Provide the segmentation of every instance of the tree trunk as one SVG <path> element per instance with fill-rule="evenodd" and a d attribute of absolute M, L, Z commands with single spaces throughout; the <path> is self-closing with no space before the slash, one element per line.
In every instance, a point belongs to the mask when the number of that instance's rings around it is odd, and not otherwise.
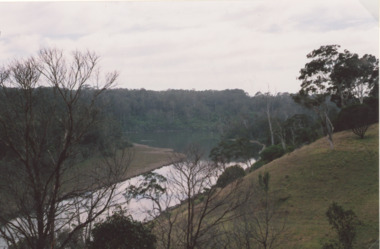
<path fill-rule="evenodd" d="M 268 102 L 267 105 L 267 112 L 266 110 L 267 116 L 269 127 L 269 129 L 271 137 L 271 145 L 274 145 L 274 137 L 272 125 L 270 115 L 270 106 Z"/>
<path fill-rule="evenodd" d="M 329 118 L 328 117 L 327 113 L 325 111 L 325 115 L 326 121 L 325 120 L 327 133 L 327 138 L 330 144 L 330 148 L 333 150 L 334 149 L 333 136 L 333 132 L 334 128 Z"/>

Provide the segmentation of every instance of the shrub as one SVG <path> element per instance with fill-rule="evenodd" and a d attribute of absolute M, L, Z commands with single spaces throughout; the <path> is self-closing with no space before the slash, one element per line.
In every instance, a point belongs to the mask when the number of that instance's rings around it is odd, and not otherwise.
<path fill-rule="evenodd" d="M 152 234 L 150 229 L 145 226 L 141 223 L 133 220 L 129 217 L 125 216 L 123 212 L 118 212 L 107 218 L 104 222 L 96 224 L 91 233 L 92 233 L 93 240 L 89 244 L 89 249 L 96 249 L 100 248 L 105 249 L 127 249 L 131 248 L 138 249 L 151 249 L 155 248 L 156 239 L 154 235 Z"/>
<path fill-rule="evenodd" d="M 282 147 L 281 145 L 274 145 L 266 148 L 266 149 L 262 151 L 260 155 L 262 160 L 268 162 L 272 161 L 277 158 L 281 157 L 285 152 Z"/>
<path fill-rule="evenodd" d="M 359 223 L 356 214 L 351 210 L 344 210 L 343 207 L 339 206 L 337 203 L 333 202 L 328 209 L 326 213 L 329 223 L 332 227 L 337 233 L 338 237 L 338 241 L 332 241 L 323 245 L 323 249 L 339 249 L 337 248 L 352 249 L 353 247 L 353 243 L 356 233 L 356 227 Z"/>
<path fill-rule="evenodd" d="M 338 130 L 352 129 L 353 133 L 357 135 L 361 138 L 363 138 L 367 129 L 370 123 L 371 124 L 374 119 L 374 114 L 370 107 L 364 104 L 355 104 L 357 105 L 352 105 L 345 108 L 341 110 L 338 117 L 337 126 Z"/>
<path fill-rule="evenodd" d="M 245 176 L 245 172 L 243 168 L 237 165 L 229 167 L 219 176 L 219 177 L 216 185 L 223 188 L 229 184 L 230 183 L 240 178 Z"/>
<path fill-rule="evenodd" d="M 254 164 L 253 163 L 249 170 L 249 172 L 251 172 L 255 170 L 260 168 L 268 162 L 261 160 L 256 161 Z"/>

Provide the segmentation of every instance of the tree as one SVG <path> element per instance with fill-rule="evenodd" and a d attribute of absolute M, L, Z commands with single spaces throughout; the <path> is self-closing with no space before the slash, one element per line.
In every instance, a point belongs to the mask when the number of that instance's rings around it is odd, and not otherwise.
<path fill-rule="evenodd" d="M 219 170 L 213 163 L 202 160 L 202 154 L 197 147 L 191 146 L 186 153 L 186 158 L 179 154 L 174 161 L 173 167 L 165 178 L 167 179 L 167 184 L 165 188 L 169 195 L 155 195 L 155 190 L 151 191 L 142 191 L 148 194 L 147 199 L 154 198 L 153 205 L 161 211 L 160 215 L 154 220 L 157 237 L 164 238 L 162 248 L 183 248 L 190 249 L 206 247 L 210 237 L 220 235 L 214 233 L 216 227 L 234 218 L 238 215 L 234 211 L 240 206 L 244 204 L 250 195 L 249 191 L 245 192 L 240 191 L 239 185 L 239 181 L 230 184 L 227 188 L 221 189 L 214 186 Z M 166 206 L 166 210 L 162 210 L 164 206 L 169 204 L 168 197 L 171 201 L 171 206 L 176 205 L 176 209 L 170 208 Z M 143 182 L 140 186 L 147 185 L 153 186 L 154 189 L 155 184 L 147 184 Z M 132 189 L 143 189 L 139 187 L 132 187 Z"/>
<path fill-rule="evenodd" d="M 338 237 L 338 242 L 334 241 L 329 243 L 324 244 L 323 248 L 328 249 L 328 248 L 333 249 L 352 249 L 355 236 L 356 236 L 356 227 L 359 223 L 356 214 L 351 210 L 344 210 L 341 206 L 334 202 L 329 206 L 329 207 L 326 213 L 329 223 L 332 227 L 337 233 Z"/>
<path fill-rule="evenodd" d="M 162 175 L 152 172 L 145 174 L 143 180 L 137 185 L 129 185 L 124 195 L 128 201 L 135 199 L 139 200 L 142 199 L 150 200 L 152 205 L 147 207 L 143 212 L 147 213 L 149 220 L 153 220 L 154 232 L 157 236 L 158 240 L 158 246 L 161 248 L 170 249 L 174 243 L 174 245 L 178 244 L 178 240 L 173 235 L 174 224 L 176 224 L 179 212 L 171 212 L 172 206 L 178 204 L 176 194 L 168 185 L 168 179 Z"/>
<path fill-rule="evenodd" d="M 273 145 L 275 146 L 270 146 L 265 149 L 260 153 L 261 159 L 263 161 L 268 162 L 272 161 L 277 158 L 281 157 L 285 152 L 281 146 L 279 145 Z"/>
<path fill-rule="evenodd" d="M 361 58 L 357 55 L 346 50 L 342 53 L 339 53 L 336 64 L 331 73 L 331 79 L 336 89 L 332 89 L 336 92 L 334 95 L 333 93 L 333 100 L 336 95 L 336 93 L 340 94 L 340 106 L 344 107 L 349 104 L 348 99 L 349 97 L 358 99 L 359 103 L 362 104 L 365 97 L 369 95 L 369 94 L 375 86 L 376 82 L 376 77 L 373 77 L 373 74 L 378 66 L 378 60 L 375 56 L 366 54 Z"/>
<path fill-rule="evenodd" d="M 224 226 L 219 229 L 224 232 L 224 236 L 214 240 L 214 248 L 242 248 L 246 249 L 261 248 L 269 249 L 270 248 L 277 248 L 283 238 L 286 227 L 286 212 L 280 212 L 278 200 L 270 191 L 270 175 L 267 171 L 263 176 L 260 172 L 258 179 L 258 183 L 252 184 L 250 187 L 253 191 L 254 198 L 249 199 L 249 202 L 238 209 L 239 216 Z"/>
<path fill-rule="evenodd" d="M 252 163 L 251 164 L 252 159 L 258 156 L 259 147 L 260 148 L 264 145 L 257 141 L 252 141 L 247 138 L 243 137 L 236 138 L 238 139 L 223 140 L 216 146 L 211 150 L 209 156 L 213 162 L 224 169 L 225 169 L 227 164 L 233 161 L 241 161 L 245 163 L 247 167 L 250 167 Z"/>
<path fill-rule="evenodd" d="M 274 135 L 272 123 L 271 119 L 271 115 L 272 103 L 273 99 L 269 92 L 268 92 L 265 94 L 266 98 L 266 114 L 268 122 L 270 135 L 271 141 L 271 145 L 274 145 Z"/>
<path fill-rule="evenodd" d="M 278 220 L 279 213 L 275 204 L 270 198 L 269 191 L 269 187 L 270 175 L 267 171 L 263 174 L 265 175 L 259 174 L 258 178 L 259 182 L 259 188 L 263 193 L 263 197 L 261 203 L 262 210 L 257 212 L 254 216 L 252 236 L 253 240 L 254 240 L 262 246 L 262 248 L 267 249 L 274 248 L 280 237 L 284 233 L 286 223 L 285 219 L 282 221 Z"/>
<path fill-rule="evenodd" d="M 216 186 L 224 188 L 226 186 L 230 183 L 240 178 L 245 176 L 245 172 L 244 169 L 237 165 L 233 166 L 232 166 L 225 169 L 223 173 L 219 176 L 217 181 Z"/>
<path fill-rule="evenodd" d="M 351 105 L 341 110 L 338 117 L 338 125 L 341 130 L 348 129 L 352 129 L 353 133 L 357 135 L 361 138 L 363 138 L 369 126 L 374 119 L 373 116 L 375 116 L 371 108 L 364 104 L 358 104 L 354 105 Z"/>
<path fill-rule="evenodd" d="M 147 226 L 139 222 L 135 221 L 130 217 L 126 216 L 123 211 L 115 212 L 115 213 L 104 221 L 96 224 L 92 231 L 92 239 L 89 243 L 89 249 L 96 249 L 100 248 L 105 249 L 127 249 L 131 248 L 138 249 L 155 249 L 156 240 L 155 236 Z"/>
<path fill-rule="evenodd" d="M 352 105 L 357 98 L 361 104 L 365 96 L 369 94 L 375 86 L 378 80 L 374 74 L 378 67 L 378 60 L 375 56 L 366 54 L 360 58 L 358 55 L 347 50 L 339 52 L 340 45 L 326 45 L 314 50 L 306 56 L 311 59 L 300 72 L 298 79 L 302 80 L 301 89 L 308 94 L 313 94 L 322 90 L 330 96 L 332 100 L 340 107 L 344 107 L 351 102 Z"/>
<path fill-rule="evenodd" d="M 313 51 L 306 56 L 311 60 L 300 71 L 300 76 L 297 78 L 302 81 L 301 89 L 294 99 L 299 103 L 315 110 L 321 121 L 324 131 L 327 136 L 331 148 L 333 148 L 333 142 L 332 135 L 334 128 L 328 116 L 328 112 L 326 102 L 328 100 L 334 101 L 340 107 L 344 107 L 351 102 L 352 104 L 357 97 L 362 104 L 365 96 L 369 95 L 378 83 L 378 77 L 374 75 L 378 68 L 378 59 L 371 55 L 365 55 L 361 58 L 356 54 L 352 53 L 347 50 L 343 52 L 339 52 L 340 45 L 327 45 Z"/>
<path fill-rule="evenodd" d="M 23 240 L 30 249 L 63 248 L 80 231 L 90 224 L 112 205 L 116 184 L 125 173 L 129 160 L 122 156 L 100 160 L 89 169 L 83 171 L 79 163 L 83 157 L 81 153 L 83 140 L 94 125 L 98 122 L 99 110 L 96 104 L 99 96 L 113 85 L 118 76 L 117 72 L 108 73 L 102 79 L 98 65 L 99 57 L 91 52 L 73 52 L 71 57 L 65 56 L 62 51 L 55 49 L 42 49 L 38 55 L 24 60 L 16 60 L 0 70 L 0 99 L 2 107 L 0 111 L 0 144 L 6 148 L 5 154 L 0 160 L 0 167 L 2 171 L 0 186 L 1 201 L 0 220 L 0 234 L 7 243 L 14 245 Z M 74 227 L 59 245 L 56 242 L 56 233 L 67 227 Z"/>
<path fill-rule="evenodd" d="M 316 132 L 315 121 L 309 115 L 301 114 L 296 114 L 286 119 L 284 123 L 284 127 L 286 134 L 286 138 L 292 146 L 297 147 L 306 143 L 312 142 L 318 137 L 318 133 Z"/>

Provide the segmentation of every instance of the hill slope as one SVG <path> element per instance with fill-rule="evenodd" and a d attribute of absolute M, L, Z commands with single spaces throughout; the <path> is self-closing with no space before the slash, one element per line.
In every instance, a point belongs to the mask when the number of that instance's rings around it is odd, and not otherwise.
<path fill-rule="evenodd" d="M 370 127 L 364 139 L 360 139 L 350 131 L 345 131 L 334 134 L 335 150 L 330 150 L 327 140 L 323 138 L 309 145 L 303 147 L 268 164 L 246 176 L 245 181 L 257 181 L 258 173 L 268 171 L 271 175 L 270 189 L 287 201 L 281 206 L 288 211 L 287 226 L 287 238 L 282 248 L 321 248 L 322 243 L 334 237 L 335 233 L 329 226 L 325 213 L 329 205 L 334 201 L 346 209 L 352 209 L 362 223 L 358 228 L 355 248 L 368 248 L 379 238 L 379 141 L 378 124 Z"/>

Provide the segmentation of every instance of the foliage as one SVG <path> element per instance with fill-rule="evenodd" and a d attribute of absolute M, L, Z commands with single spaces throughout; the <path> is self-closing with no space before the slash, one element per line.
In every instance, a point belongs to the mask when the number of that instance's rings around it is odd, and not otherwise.
<path fill-rule="evenodd" d="M 160 197 L 164 192 L 165 194 L 166 188 L 162 186 L 167 180 L 165 177 L 159 174 L 153 172 L 150 172 L 143 174 L 144 179 L 143 180 L 137 187 L 133 185 L 129 186 L 126 190 L 125 196 L 127 200 L 129 200 L 133 198 L 141 199 L 142 198 L 156 198 Z"/>
<path fill-rule="evenodd" d="M 226 164 L 234 160 L 240 160 L 249 164 L 251 158 L 257 157 L 258 152 L 261 147 L 256 144 L 251 142 L 246 138 L 240 138 L 232 140 L 223 140 L 215 147 L 211 150 L 209 155 L 210 159 L 216 163 Z"/>
<path fill-rule="evenodd" d="M 340 107 L 344 107 L 351 102 L 355 98 L 363 104 L 363 98 L 370 93 L 374 86 L 377 79 L 373 75 L 378 65 L 378 59 L 372 55 L 367 54 L 360 58 L 357 54 L 352 53 L 347 50 L 343 52 L 339 52 L 340 45 L 326 45 L 314 50 L 306 56 L 310 60 L 300 72 L 299 80 L 302 80 L 301 89 L 304 93 L 309 95 L 318 94 L 326 94 L 330 95 L 332 100 Z"/>
<path fill-rule="evenodd" d="M 250 172 L 251 172 L 255 170 L 260 168 L 266 164 L 267 162 L 261 159 L 257 161 L 253 164 L 252 165 L 250 168 Z"/>
<path fill-rule="evenodd" d="M 270 176 L 269 172 L 265 172 L 263 176 L 261 173 L 260 173 L 258 177 L 259 182 L 259 186 L 267 193 L 269 190 L 269 184 Z"/>
<path fill-rule="evenodd" d="M 261 160 L 268 162 L 272 161 L 275 159 L 280 157 L 285 154 L 285 152 L 281 146 L 282 145 L 275 145 L 267 147 L 260 153 Z"/>
<path fill-rule="evenodd" d="M 313 108 L 319 117 L 326 136 L 330 144 L 330 148 L 334 149 L 333 136 L 334 127 L 328 114 L 329 111 L 326 105 L 326 100 L 334 101 L 339 107 L 343 107 L 356 101 L 363 103 L 365 97 L 371 93 L 378 83 L 378 77 L 374 75 L 378 68 L 378 59 L 372 55 L 365 55 L 361 58 L 345 49 L 343 53 L 339 51 L 340 45 L 326 45 L 314 50 L 306 56 L 311 60 L 300 70 L 300 76 L 297 78 L 302 81 L 300 90 L 298 94 L 294 95 L 294 99 L 299 103 L 309 108 Z"/>
<path fill-rule="evenodd" d="M 369 126 L 374 119 L 374 114 L 371 109 L 371 108 L 364 104 L 357 104 L 355 105 L 351 105 L 341 110 L 338 117 L 337 125 L 340 130 L 351 129 L 353 133 L 357 135 L 361 138 L 363 138 Z"/>
<path fill-rule="evenodd" d="M 242 90 L 236 89 L 220 91 L 209 90 L 205 91 L 181 90 L 154 91 L 142 89 L 138 90 L 120 89 L 114 89 L 109 91 L 103 96 L 104 102 L 108 103 L 107 109 L 122 125 L 124 131 L 149 131 L 192 130 L 219 131 L 224 128 L 225 123 L 235 119 L 251 111 L 250 97 Z"/>
<path fill-rule="evenodd" d="M 317 128 L 314 121 L 310 115 L 302 114 L 295 114 L 284 121 L 283 127 L 284 125 L 286 139 L 291 146 L 296 147 L 304 144 L 308 144 L 314 141 L 318 138 Z"/>
<path fill-rule="evenodd" d="M 120 211 L 115 213 L 111 216 L 107 218 L 104 222 L 95 224 L 95 226 L 92 231 L 92 241 L 89 242 L 89 249 L 96 249 L 100 248 L 105 249 L 112 249 L 116 248 L 121 249 L 127 249 L 131 248 L 138 249 L 154 249 L 155 247 L 156 239 L 149 228 L 145 225 L 139 222 L 135 221 L 131 218 L 124 215 L 124 213 Z"/>
<path fill-rule="evenodd" d="M 244 204 L 250 193 L 239 193 L 240 182 L 231 183 L 231 187 L 224 191 L 219 188 L 213 187 L 215 177 L 217 176 L 219 171 L 212 162 L 202 160 L 202 153 L 197 146 L 190 146 L 185 155 L 179 154 L 174 158 L 174 162 L 172 168 L 166 176 L 165 181 L 161 181 L 159 175 L 153 175 L 142 180 L 138 186 L 127 189 L 127 191 L 133 190 L 132 193 L 138 193 L 136 196 L 152 200 L 152 208 L 154 212 L 147 210 L 148 214 L 152 217 L 156 218 L 153 222 L 155 234 L 157 235 L 158 241 L 160 248 L 186 248 L 190 249 L 201 248 L 207 248 L 207 238 L 214 236 L 219 236 L 215 229 L 238 215 L 234 212 L 238 207 Z M 169 187 L 158 186 L 167 181 Z M 178 204 L 176 208 L 170 207 L 174 204 Z"/>
<path fill-rule="evenodd" d="M 344 210 L 341 206 L 334 202 L 329 206 L 329 207 L 326 213 L 329 223 L 332 227 L 337 233 L 338 237 L 338 242 L 333 241 L 329 243 L 324 244 L 323 248 L 326 249 L 330 248 L 339 249 L 352 249 L 354 240 L 356 235 L 356 227 L 359 223 L 356 214 L 351 210 Z"/>
<path fill-rule="evenodd" d="M 216 186 L 223 188 L 229 184 L 230 183 L 240 178 L 245 176 L 245 172 L 243 168 L 237 165 L 236 165 L 226 168 L 226 169 L 219 177 L 217 181 Z"/>

